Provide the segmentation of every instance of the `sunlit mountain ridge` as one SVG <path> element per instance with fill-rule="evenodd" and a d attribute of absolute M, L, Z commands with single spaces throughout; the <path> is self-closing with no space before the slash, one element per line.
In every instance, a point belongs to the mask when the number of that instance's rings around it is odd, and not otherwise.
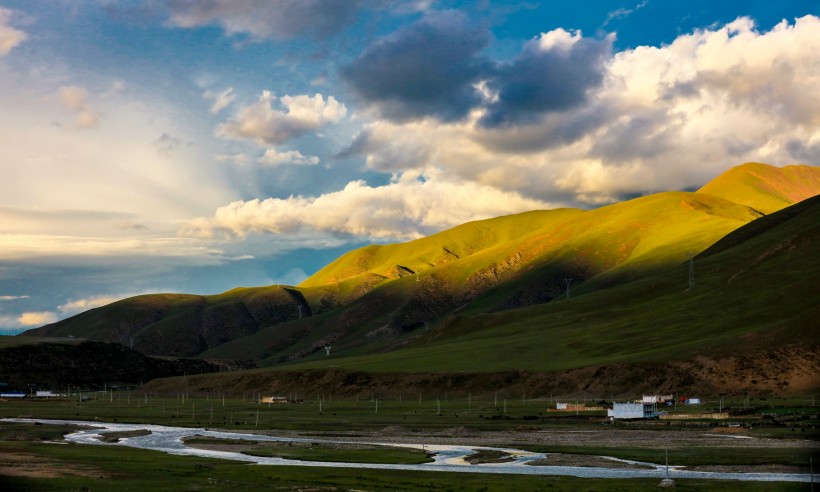
<path fill-rule="evenodd" d="M 568 209 L 530 212 L 468 223 L 418 240 L 396 244 L 366 246 L 343 255 L 296 287 L 276 286 L 236 289 L 214 296 L 159 294 L 126 299 L 26 333 L 30 335 L 78 337 L 123 343 L 147 354 L 254 360 L 260 365 L 332 363 L 359 369 L 379 367 L 406 371 L 417 365 L 444 370 L 498 370 L 523 367 L 550 370 L 639 358 L 641 353 L 672 358 L 676 352 L 660 341 L 642 348 L 650 321 L 675 308 L 676 294 L 686 289 L 686 262 L 736 230 L 820 192 L 820 169 L 810 166 L 775 167 L 751 162 L 731 169 L 695 192 L 662 192 L 587 211 Z M 768 308 L 772 319 L 804 315 L 813 300 L 809 293 L 805 300 Z M 716 323 L 692 322 L 718 332 L 735 333 L 740 318 L 715 316 Z M 810 235 L 798 242 L 810 259 L 818 247 Z M 611 307 L 592 320 L 577 314 L 614 303 L 624 308 Z M 779 228 L 765 231 L 765 243 L 778 243 Z M 674 316 L 667 330 L 690 330 Z M 552 351 L 531 351 L 545 344 L 544 336 L 555 341 Z M 584 329 L 602 342 L 587 346 Z M 743 299 L 724 299 L 732 313 Z M 724 336 L 714 348 L 719 351 L 730 340 Z M 679 340 L 677 332 L 665 334 L 663 340 Z M 571 350 L 573 336 L 583 348 Z"/>

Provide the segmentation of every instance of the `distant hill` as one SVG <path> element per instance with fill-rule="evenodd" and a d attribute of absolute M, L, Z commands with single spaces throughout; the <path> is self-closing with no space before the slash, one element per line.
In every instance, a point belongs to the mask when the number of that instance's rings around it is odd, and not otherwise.
<path fill-rule="evenodd" d="M 311 315 L 311 307 L 297 289 L 280 286 L 253 288 L 237 288 L 219 295 L 205 296 L 178 294 L 160 294 L 144 295 L 126 299 L 81 313 L 64 320 L 25 332 L 26 336 L 68 337 L 74 336 L 92 340 L 121 343 L 147 354 L 174 356 L 193 356 L 233 339 L 252 334 L 261 328 Z"/>
<path fill-rule="evenodd" d="M 649 304 L 631 313 L 635 320 L 606 321 L 622 310 L 618 306 L 601 315 L 601 356 L 584 355 L 557 344 L 550 356 L 552 370 L 580 363 L 600 363 L 642 353 L 675 353 L 666 349 L 637 350 L 647 337 L 637 339 L 630 327 L 652 322 L 656 301 L 648 294 L 661 293 L 651 286 L 638 293 L 620 290 L 642 285 L 667 285 L 664 275 L 678 272 L 689 257 L 702 252 L 728 234 L 768 213 L 820 192 L 820 168 L 806 166 L 778 168 L 762 164 L 745 164 L 724 173 L 698 191 L 659 193 L 591 210 L 564 209 L 530 212 L 474 222 L 407 243 L 368 246 L 347 253 L 296 287 L 275 286 L 232 290 L 217 296 L 152 295 L 126 299 L 26 333 L 41 336 L 75 336 L 127 344 L 147 354 L 255 360 L 264 365 L 326 360 L 324 346 L 331 346 L 331 361 L 343 356 L 355 364 L 372 367 L 366 360 L 379 360 L 381 365 L 407 370 L 418 361 L 443 370 L 500 369 L 521 358 L 516 340 L 553 345 L 536 337 L 551 325 L 560 341 L 560 330 L 574 330 L 588 318 L 577 319 L 562 311 L 558 314 L 568 325 L 532 314 L 569 305 L 585 313 L 630 296 Z M 483 357 L 452 357 L 458 353 L 481 353 L 485 329 L 503 334 Z M 611 335 L 626 341 L 617 351 L 611 343 Z M 525 356 L 522 363 L 547 370 L 547 365 L 530 363 Z M 565 301 L 567 281 L 573 298 Z M 716 320 L 725 319 L 717 307 Z M 784 316 L 770 305 L 775 316 Z"/>
<path fill-rule="evenodd" d="M 65 391 L 69 385 L 74 388 L 89 389 L 127 385 L 136 385 L 153 379 L 188 374 L 200 374 L 232 369 L 248 369 L 248 364 L 235 363 L 228 365 L 193 359 L 176 360 L 152 358 L 118 344 L 73 339 L 69 340 L 34 337 L 4 337 L 0 342 L 0 381 L 6 384 L 8 389 L 22 390 L 28 392 L 31 388 L 59 392 Z"/>

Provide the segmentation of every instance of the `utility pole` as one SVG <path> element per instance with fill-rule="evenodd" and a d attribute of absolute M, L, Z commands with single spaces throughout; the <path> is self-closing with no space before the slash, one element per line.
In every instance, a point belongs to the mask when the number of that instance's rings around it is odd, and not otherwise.
<path fill-rule="evenodd" d="M 688 290 L 690 290 L 694 289 L 695 285 L 694 268 L 694 256 L 690 256 L 689 263 L 689 285 Z"/>
<path fill-rule="evenodd" d="M 570 297 L 570 286 L 573 280 L 572 278 L 566 278 L 565 277 L 564 282 L 566 286 L 566 298 L 569 299 Z"/>

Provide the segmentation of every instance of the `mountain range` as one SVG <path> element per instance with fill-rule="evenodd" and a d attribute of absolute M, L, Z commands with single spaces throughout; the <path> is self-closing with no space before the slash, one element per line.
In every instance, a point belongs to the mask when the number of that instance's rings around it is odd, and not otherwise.
<path fill-rule="evenodd" d="M 566 209 L 535 211 L 472 222 L 411 242 L 365 246 L 341 256 L 297 286 L 272 286 L 234 289 L 218 295 L 154 294 L 125 299 L 24 333 L 28 336 L 73 337 L 120 343 L 149 355 L 217 359 L 247 359 L 281 370 L 335 368 L 376 372 L 494 372 L 511 370 L 568 371 L 619 364 L 665 364 L 705 357 L 714 360 L 793 349 L 808 361 L 818 345 L 818 242 L 820 169 L 810 166 L 777 167 L 749 162 L 725 172 L 695 192 L 662 192 L 590 210 Z M 759 385 L 774 388 L 785 379 L 775 379 Z"/>

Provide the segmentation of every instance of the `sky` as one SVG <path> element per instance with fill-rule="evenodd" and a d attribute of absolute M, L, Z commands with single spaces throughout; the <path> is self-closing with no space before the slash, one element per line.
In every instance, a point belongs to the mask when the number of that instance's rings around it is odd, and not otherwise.
<path fill-rule="evenodd" d="M 564 207 L 592 208 L 662 190 L 694 190 L 730 167 L 752 160 L 777 165 L 820 164 L 820 1 L 649 0 L 568 2 L 543 1 L 347 0 L 0 0 L 0 333 L 15 334 L 129 296 L 155 292 L 218 293 L 239 286 L 297 284 L 342 253 L 366 244 L 407 241 L 469 221 L 536 209 Z"/>

